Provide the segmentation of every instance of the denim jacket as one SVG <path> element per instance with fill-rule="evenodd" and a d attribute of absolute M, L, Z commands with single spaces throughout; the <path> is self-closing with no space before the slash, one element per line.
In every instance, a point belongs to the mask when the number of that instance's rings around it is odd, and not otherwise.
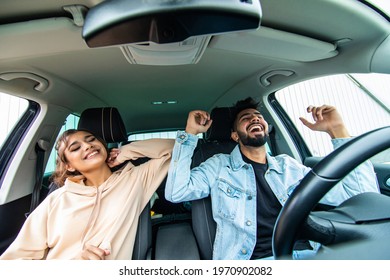
<path fill-rule="evenodd" d="M 176 140 L 169 170 L 165 193 L 166 199 L 173 202 L 183 202 L 203 198 L 211 195 L 213 201 L 212 206 L 213 217 L 217 225 L 213 251 L 213 259 L 231 259 L 242 260 L 250 258 L 255 247 L 257 226 L 256 221 L 256 183 L 255 174 L 251 165 L 243 161 L 238 144 L 231 154 L 217 154 L 207 160 L 196 168 L 190 169 L 193 153 L 198 141 L 196 136 L 179 131 Z M 268 170 L 266 171 L 265 178 L 278 200 L 283 205 L 293 190 L 311 169 L 306 167 L 287 155 L 279 155 L 275 157 L 267 155 Z M 366 161 L 354 170 L 330 191 L 320 202 L 331 205 L 337 205 L 353 195 L 364 192 L 380 192 L 371 162 Z M 335 139 L 331 141 L 335 148 L 349 140 L 345 139 Z"/>

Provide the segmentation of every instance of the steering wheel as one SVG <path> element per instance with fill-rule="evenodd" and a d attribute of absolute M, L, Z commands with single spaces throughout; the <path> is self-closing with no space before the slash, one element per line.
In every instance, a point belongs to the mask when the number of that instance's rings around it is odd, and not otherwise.
<path fill-rule="evenodd" d="M 390 147 L 390 126 L 374 130 L 352 139 L 347 143 L 337 149 L 327 156 L 312 168 L 312 169 L 303 179 L 300 184 L 291 195 L 282 209 L 275 224 L 273 235 L 273 254 L 276 259 L 291 259 L 295 241 L 299 238 L 303 227 L 307 228 L 308 220 L 312 223 L 321 222 L 313 227 L 322 231 L 322 238 L 330 244 L 347 242 L 350 235 L 352 239 L 358 240 L 357 236 L 364 238 L 373 234 L 364 232 L 369 226 L 363 226 L 364 230 L 356 229 L 361 224 L 363 218 L 359 217 L 354 217 L 345 223 L 340 223 L 340 221 L 348 220 L 347 216 L 354 215 L 356 212 L 363 213 L 364 219 L 372 220 L 381 219 L 390 219 L 390 197 L 379 194 L 371 193 L 360 194 L 356 199 L 354 196 L 339 206 L 343 209 L 339 211 L 334 211 L 330 214 L 326 212 L 318 218 L 308 219 L 313 216 L 312 210 L 324 195 L 345 176 L 361 163 L 385 149 Z M 384 204 L 384 210 L 379 210 L 372 214 L 367 214 L 367 204 L 369 205 L 368 209 L 372 208 L 376 203 L 378 196 Z M 305 239 L 317 241 L 318 237 L 310 233 L 305 235 Z M 338 222 L 344 237 L 335 241 L 337 235 L 341 235 L 337 232 Z M 365 208 L 358 211 L 353 209 L 363 203 Z M 390 223 L 386 220 L 386 232 L 389 233 Z M 340 212 L 346 211 L 349 213 L 344 217 L 340 217 Z M 336 217 L 335 222 L 332 222 L 332 217 Z M 330 218 L 324 222 L 322 218 Z M 378 227 L 374 230 L 378 233 Z M 330 237 L 325 235 L 334 235 Z"/>

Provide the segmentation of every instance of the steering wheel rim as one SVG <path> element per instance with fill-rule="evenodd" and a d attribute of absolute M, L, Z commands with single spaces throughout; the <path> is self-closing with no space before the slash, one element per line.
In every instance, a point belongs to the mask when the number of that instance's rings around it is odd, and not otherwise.
<path fill-rule="evenodd" d="M 337 149 L 327 156 L 312 168 L 312 169 L 303 179 L 300 184 L 291 195 L 279 214 L 274 229 L 272 241 L 274 258 L 278 259 L 283 258 L 292 258 L 293 247 L 299 233 L 299 230 L 314 207 L 328 191 L 359 164 L 385 149 L 390 147 L 390 126 L 388 126 L 371 131 L 352 139 L 347 143 Z"/>

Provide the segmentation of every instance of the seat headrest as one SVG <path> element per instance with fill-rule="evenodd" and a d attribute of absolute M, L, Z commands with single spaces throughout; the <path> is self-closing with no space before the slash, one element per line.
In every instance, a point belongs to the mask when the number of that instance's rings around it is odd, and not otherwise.
<path fill-rule="evenodd" d="M 94 133 L 100 137 L 108 143 L 116 143 L 120 142 L 127 141 L 127 134 L 125 126 L 121 116 L 117 108 L 111 107 L 104 107 L 100 108 L 89 108 L 82 112 L 78 125 L 78 129 L 85 129 L 90 131 Z"/>
<path fill-rule="evenodd" d="M 231 141 L 231 127 L 234 120 L 232 116 L 233 108 L 229 107 L 215 107 L 210 114 L 210 118 L 214 121 L 209 129 L 205 134 L 205 139 L 208 141 Z"/>

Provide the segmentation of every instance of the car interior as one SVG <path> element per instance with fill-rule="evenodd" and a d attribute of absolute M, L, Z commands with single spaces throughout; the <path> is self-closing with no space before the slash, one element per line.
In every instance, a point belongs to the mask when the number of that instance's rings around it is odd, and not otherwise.
<path fill-rule="evenodd" d="M 105 140 L 110 148 L 119 147 L 133 141 L 131 137 L 139 134 L 184 131 L 189 111 L 196 109 L 209 111 L 214 125 L 200 137 L 192 159 L 192 169 L 217 153 L 230 153 L 237 144 L 230 139 L 231 107 L 238 100 L 251 96 L 260 102 L 260 111 L 269 124 L 268 152 L 273 155 L 287 154 L 313 169 L 283 208 L 274 230 L 273 248 L 276 259 L 290 259 L 296 242 L 302 240 L 317 241 L 324 245 L 316 259 L 390 259 L 390 246 L 382 243 L 390 232 L 390 160 L 374 164 L 381 194 L 362 194 L 334 208 L 317 203 L 335 184 L 362 162 L 390 148 L 390 108 L 375 96 L 369 95 L 385 113 L 384 121 L 369 132 L 358 135 L 346 145 L 327 156 L 318 156 L 313 152 L 276 95 L 284 88 L 313 79 L 334 75 L 356 73 L 390 75 L 390 14 L 378 8 L 376 1 L 350 0 L 241 0 L 207 1 L 77 0 L 72 2 L 64 0 L 2 0 L 0 12 L 0 92 L 29 101 L 27 108 L 10 129 L 0 147 L 0 255 L 13 242 L 26 218 L 45 197 L 60 187 L 51 182 L 52 171 L 46 172 L 56 140 L 63 128 L 69 115 L 77 116 L 78 122 L 74 128 L 89 130 Z M 211 260 L 216 227 L 211 210 L 211 197 L 175 204 L 164 198 L 165 179 L 140 216 L 132 260 Z M 367 119 L 375 117 L 357 105 L 359 97 L 345 101 Z M 320 93 L 312 92 L 313 99 L 321 103 Z M 302 100 L 293 97 L 294 106 L 299 107 Z M 135 165 L 144 163 L 148 158 L 134 161 Z M 388 87 L 383 89 L 388 99 L 390 91 Z M 343 94 L 337 94 L 337 84 L 332 91 L 341 98 Z M 366 93 L 369 88 L 359 87 Z M 5 121 L 11 117 L 1 115 Z"/>

